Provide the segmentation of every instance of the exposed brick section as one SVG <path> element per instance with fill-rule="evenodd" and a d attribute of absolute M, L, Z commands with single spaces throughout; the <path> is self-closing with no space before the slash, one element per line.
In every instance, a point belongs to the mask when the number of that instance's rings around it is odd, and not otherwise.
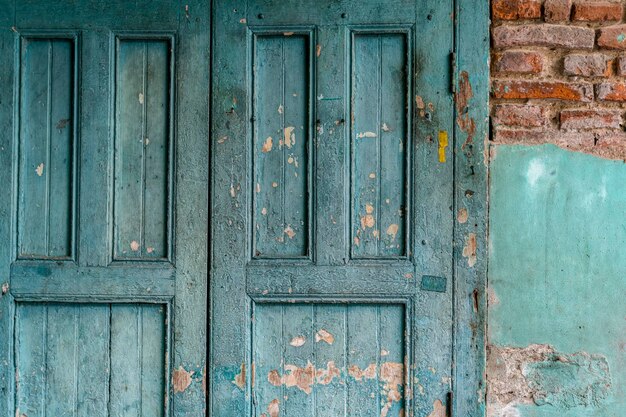
<path fill-rule="evenodd" d="M 496 72 L 504 74 L 516 73 L 527 74 L 537 74 L 541 72 L 543 68 L 543 64 L 544 60 L 542 54 L 537 52 L 517 51 L 506 51 L 502 53 L 495 54 L 494 59 L 494 67 Z"/>
<path fill-rule="evenodd" d="M 621 56 L 618 61 L 617 72 L 619 76 L 626 76 L 626 56 Z"/>
<path fill-rule="evenodd" d="M 584 49 L 591 49 L 594 47 L 595 35 L 595 30 L 585 27 L 545 24 L 509 26 L 507 25 L 499 26 L 493 29 L 493 43 L 496 48 L 500 48 L 526 46 L 539 46 Z"/>
<path fill-rule="evenodd" d="M 612 49 L 626 49 L 626 25 L 616 25 L 600 29 L 600 34 L 598 38 L 598 46 L 605 48 Z"/>
<path fill-rule="evenodd" d="M 495 98 L 508 99 L 552 99 L 572 101 L 589 102 L 593 100 L 593 89 L 592 84 L 586 83 L 570 83 L 558 81 L 515 80 L 498 80 L 493 83 L 493 94 Z"/>
<path fill-rule="evenodd" d="M 610 129 L 619 129 L 622 124 L 622 111 L 611 109 L 604 110 L 598 109 L 570 109 L 561 111 L 560 120 L 561 129 L 566 130 L 585 130 L 609 128 Z"/>
<path fill-rule="evenodd" d="M 527 19 L 537 19 L 541 17 L 541 1 L 537 0 L 494 0 L 492 3 L 492 14 L 494 19 L 508 20 Z"/>
<path fill-rule="evenodd" d="M 494 25 L 492 29 L 492 67 L 491 101 L 492 109 L 492 141 L 497 144 L 553 144 L 572 151 L 586 152 L 600 157 L 626 161 L 626 0 L 491 0 Z M 542 9 L 538 12 L 535 6 L 537 2 L 542 3 Z M 493 148 L 491 155 L 497 155 L 497 148 Z"/>
<path fill-rule="evenodd" d="M 622 4 L 619 3 L 603 1 L 586 1 L 574 3 L 574 6 L 572 20 L 577 21 L 591 21 L 596 22 L 617 21 L 621 20 L 623 12 Z"/>
<path fill-rule="evenodd" d="M 494 116 L 494 125 L 496 126 L 519 127 L 528 128 L 545 126 L 546 120 L 546 111 L 544 107 L 533 105 L 501 104 L 503 105 L 497 105 Z"/>
<path fill-rule="evenodd" d="M 626 101 L 626 83 L 622 82 L 605 82 L 600 84 L 596 88 L 596 92 L 598 100 L 613 101 L 622 102 Z"/>
<path fill-rule="evenodd" d="M 604 54 L 597 53 L 595 54 L 574 54 L 566 56 L 564 60 L 564 71 L 565 75 L 592 77 L 592 76 L 603 77 L 609 76 L 611 72 L 610 61 L 610 57 Z"/>
<path fill-rule="evenodd" d="M 544 4 L 544 17 L 546 22 L 555 23 L 561 23 L 569 21 L 571 12 L 572 4 L 572 0 L 547 0 Z"/>

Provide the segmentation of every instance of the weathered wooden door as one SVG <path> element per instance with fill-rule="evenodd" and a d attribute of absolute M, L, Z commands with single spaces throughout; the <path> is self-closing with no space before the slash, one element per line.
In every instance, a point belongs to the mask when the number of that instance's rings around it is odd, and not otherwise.
<path fill-rule="evenodd" d="M 210 412 L 215 416 L 428 416 L 445 416 L 451 384 L 452 314 L 453 167 L 447 134 L 453 130 L 450 62 L 453 34 L 453 2 L 436 0 L 286 0 L 239 0 L 215 3 L 213 36 L 211 289 Z"/>
<path fill-rule="evenodd" d="M 143 0 L 0 1 L 0 132 L 0 374 L 0 415 L 21 417 L 202 415 L 204 407 L 203 374 L 206 346 L 206 282 L 208 182 L 209 1 Z"/>

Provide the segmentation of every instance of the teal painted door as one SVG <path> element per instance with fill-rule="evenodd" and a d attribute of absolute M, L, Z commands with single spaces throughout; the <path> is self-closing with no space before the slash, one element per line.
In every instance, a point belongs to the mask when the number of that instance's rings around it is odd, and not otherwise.
<path fill-rule="evenodd" d="M 0 415 L 21 417 L 66 416 L 200 416 L 205 408 L 203 373 L 206 350 L 206 320 L 208 169 L 209 4 L 202 0 L 111 1 L 27 0 L 0 2 L 0 52 L 4 66 L 0 75 L 0 242 Z"/>
<path fill-rule="evenodd" d="M 298 417 L 303 416 L 445 416 L 452 382 L 452 313 L 453 169 L 447 135 L 453 128 L 450 62 L 453 34 L 453 2 L 436 0 L 301 1 L 237 0 L 217 3 L 213 11 L 212 186 L 210 349 L 210 414 L 216 416 Z"/>

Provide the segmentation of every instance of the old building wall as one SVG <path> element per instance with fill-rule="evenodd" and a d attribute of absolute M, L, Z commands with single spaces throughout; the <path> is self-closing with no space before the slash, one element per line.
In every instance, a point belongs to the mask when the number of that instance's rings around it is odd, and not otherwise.
<path fill-rule="evenodd" d="M 492 0 L 492 74 L 490 166 L 490 215 L 488 308 L 488 415 L 507 417 L 622 417 L 626 415 L 626 161 L 626 135 L 624 128 L 626 109 L 626 1 L 514 0 Z"/>

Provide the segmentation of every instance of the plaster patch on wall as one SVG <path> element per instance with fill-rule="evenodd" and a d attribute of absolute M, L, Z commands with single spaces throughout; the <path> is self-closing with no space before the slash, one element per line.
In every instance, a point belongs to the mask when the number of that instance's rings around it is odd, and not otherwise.
<path fill-rule="evenodd" d="M 488 417 L 519 417 L 518 405 L 534 405 L 539 406 L 550 405 L 563 409 L 578 407 L 599 407 L 607 397 L 611 389 L 611 378 L 608 363 L 604 356 L 582 352 L 568 354 L 558 352 L 551 345 L 534 344 L 523 348 L 488 345 L 487 373 L 488 385 Z"/>

